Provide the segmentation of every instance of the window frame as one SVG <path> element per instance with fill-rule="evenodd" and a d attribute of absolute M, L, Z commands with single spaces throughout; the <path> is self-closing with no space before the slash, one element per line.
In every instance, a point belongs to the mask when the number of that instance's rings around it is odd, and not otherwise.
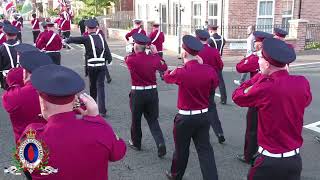
<path fill-rule="evenodd" d="M 220 17 L 221 16 L 220 13 L 220 1 L 216 0 L 214 0 L 206 2 L 208 3 L 207 6 L 208 7 L 207 12 L 208 17 L 207 15 L 208 22 L 210 20 L 214 20 L 212 21 L 216 20 L 217 22 L 216 26 L 217 25 L 219 25 Z M 214 5 L 217 4 L 217 14 L 218 15 L 214 16 Z M 213 16 L 210 15 L 210 7 L 211 3 L 213 6 Z"/>
<path fill-rule="evenodd" d="M 259 26 L 258 24 L 258 20 L 261 19 L 272 19 L 272 23 L 271 26 L 273 26 L 275 21 L 275 4 L 276 6 L 275 0 L 258 0 L 257 7 L 257 13 L 256 22 L 257 26 Z M 272 15 L 259 15 L 260 9 L 260 3 L 262 2 L 270 2 L 274 3 L 272 5 Z M 263 30 L 264 31 L 266 31 L 267 28 L 264 27 Z M 273 27 L 272 30 L 273 32 Z M 263 25 L 265 26 L 267 25 Z"/>
<path fill-rule="evenodd" d="M 201 27 L 202 15 L 202 10 L 203 12 L 202 7 L 202 2 L 200 1 L 193 1 L 192 4 L 192 26 L 197 26 Z M 195 16 L 194 13 L 195 13 L 194 8 L 195 10 L 195 5 L 199 5 L 200 7 L 200 14 Z M 195 22 L 195 19 L 199 20 L 200 24 L 198 25 L 197 25 L 193 22 Z"/>

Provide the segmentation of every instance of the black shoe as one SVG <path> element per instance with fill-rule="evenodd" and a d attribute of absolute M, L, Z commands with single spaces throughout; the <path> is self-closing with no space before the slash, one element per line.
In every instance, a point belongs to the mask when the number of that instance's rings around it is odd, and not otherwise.
<path fill-rule="evenodd" d="M 249 164 L 246 160 L 244 155 L 240 154 L 239 153 L 236 157 L 238 160 L 244 163 Z"/>
<path fill-rule="evenodd" d="M 225 142 L 225 137 L 222 135 L 218 135 L 218 141 L 221 145 L 222 144 Z"/>
<path fill-rule="evenodd" d="M 110 84 L 112 80 L 111 78 L 107 80 L 107 83 Z"/>
<path fill-rule="evenodd" d="M 166 155 L 166 146 L 164 144 L 160 144 L 158 147 L 158 157 L 161 158 Z"/>
<path fill-rule="evenodd" d="M 225 105 L 227 104 L 226 101 L 227 100 L 222 100 L 221 99 L 220 104 Z"/>
<path fill-rule="evenodd" d="M 129 140 L 128 143 L 129 143 L 129 147 L 134 150 L 139 151 L 141 151 L 141 147 L 139 147 L 135 146 L 131 140 Z"/>
<path fill-rule="evenodd" d="M 171 172 L 167 171 L 165 172 L 167 179 L 171 180 L 175 180 L 175 178 L 172 174 Z"/>

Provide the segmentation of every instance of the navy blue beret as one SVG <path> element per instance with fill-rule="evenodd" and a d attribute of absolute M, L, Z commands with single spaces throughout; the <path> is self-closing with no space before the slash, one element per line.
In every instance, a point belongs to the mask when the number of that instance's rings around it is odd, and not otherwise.
<path fill-rule="evenodd" d="M 93 19 L 89 19 L 85 21 L 85 26 L 87 26 L 89 28 L 96 28 L 98 25 L 97 20 Z"/>
<path fill-rule="evenodd" d="M 285 38 L 288 34 L 288 32 L 282 29 L 278 28 L 274 28 L 274 34 L 280 37 L 281 37 Z"/>
<path fill-rule="evenodd" d="M 85 83 L 83 79 L 74 71 L 66 67 L 58 65 L 52 64 L 44 66 L 38 68 L 32 73 L 31 77 L 31 81 L 34 87 L 40 92 L 51 96 L 62 97 L 74 95 L 82 91 L 85 87 Z"/>
<path fill-rule="evenodd" d="M 263 41 L 262 56 L 269 62 L 273 65 L 278 67 L 282 67 L 295 61 L 296 59 L 296 54 L 293 48 L 291 47 L 285 42 L 281 40 L 273 38 L 267 38 Z"/>
<path fill-rule="evenodd" d="M 10 24 L 5 24 L 4 29 L 3 27 L 3 31 L 7 34 L 18 34 L 19 32 L 19 30 L 14 26 Z"/>
<path fill-rule="evenodd" d="M 273 35 L 269 33 L 261 31 L 254 31 L 253 34 L 255 37 L 256 42 L 261 42 L 266 38 L 273 38 Z"/>
<path fill-rule="evenodd" d="M 151 39 L 145 35 L 141 33 L 137 33 L 133 34 L 132 38 L 133 38 L 135 43 L 142 45 L 147 45 L 150 41 L 151 43 Z"/>
<path fill-rule="evenodd" d="M 197 37 L 201 40 L 205 41 L 210 38 L 210 33 L 209 35 L 208 31 L 200 29 L 197 29 L 196 32 L 195 31 Z"/>
<path fill-rule="evenodd" d="M 46 65 L 53 64 L 53 62 L 51 58 L 46 53 L 38 51 L 28 51 L 21 53 L 19 56 L 19 60 L 21 67 L 22 67 L 27 70 L 27 71 L 32 72 L 36 69 L 42 66 Z"/>
<path fill-rule="evenodd" d="M 32 45 L 24 43 L 21 43 L 15 46 L 14 47 L 15 50 L 19 53 L 23 53 L 29 51 L 39 51 L 39 49 Z"/>
<path fill-rule="evenodd" d="M 199 51 L 203 48 L 203 44 L 196 38 L 193 36 L 189 35 L 185 35 L 185 37 L 184 35 L 182 39 L 183 43 L 182 46 L 186 51 L 192 55 L 197 55 Z"/>

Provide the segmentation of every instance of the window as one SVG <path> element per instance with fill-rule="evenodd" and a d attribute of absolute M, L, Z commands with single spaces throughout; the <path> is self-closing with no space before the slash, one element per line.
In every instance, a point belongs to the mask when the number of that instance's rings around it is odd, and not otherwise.
<path fill-rule="evenodd" d="M 218 2 L 209 2 L 208 5 L 208 24 L 211 25 L 218 25 Z"/>
<path fill-rule="evenodd" d="M 274 17 L 274 0 L 259 0 L 258 5 L 257 25 L 257 30 L 272 33 L 273 28 L 272 28 Z"/>
<path fill-rule="evenodd" d="M 289 29 L 289 19 L 290 21 L 293 17 L 293 15 L 294 1 L 293 0 L 283 0 L 282 3 L 282 28 L 288 31 Z"/>
<path fill-rule="evenodd" d="M 142 19 L 142 7 L 139 3 L 138 6 L 138 19 Z"/>
<path fill-rule="evenodd" d="M 192 19 L 193 19 L 192 24 L 194 27 L 192 28 L 192 32 L 196 29 L 201 28 L 201 3 L 193 3 L 193 9 L 192 16 L 193 14 Z"/>
<path fill-rule="evenodd" d="M 161 16 L 162 24 L 161 22 L 162 26 L 161 29 L 166 35 L 167 33 L 167 6 L 165 5 L 161 5 Z"/>

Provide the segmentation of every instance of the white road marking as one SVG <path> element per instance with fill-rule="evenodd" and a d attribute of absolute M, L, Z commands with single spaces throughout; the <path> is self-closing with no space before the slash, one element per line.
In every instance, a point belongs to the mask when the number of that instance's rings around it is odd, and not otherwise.
<path fill-rule="evenodd" d="M 75 44 L 76 46 L 83 49 L 85 47 L 83 45 Z"/>
<path fill-rule="evenodd" d="M 313 62 L 309 63 L 302 63 L 290 65 L 289 68 L 291 67 L 295 67 L 306 66 L 311 65 L 320 64 L 320 62 Z"/>
<path fill-rule="evenodd" d="M 313 123 L 303 126 L 305 127 L 303 128 L 306 128 L 317 132 L 320 133 L 320 127 L 317 127 L 320 125 L 320 121 L 317 122 Z"/>
<path fill-rule="evenodd" d="M 214 96 L 221 97 L 221 95 L 217 93 L 214 94 L 216 95 Z"/>
<path fill-rule="evenodd" d="M 118 64 L 123 67 L 127 68 L 127 66 L 123 63 Z"/>
<path fill-rule="evenodd" d="M 120 60 L 124 61 L 124 57 L 113 53 L 111 53 L 112 57 L 113 57 Z"/>

